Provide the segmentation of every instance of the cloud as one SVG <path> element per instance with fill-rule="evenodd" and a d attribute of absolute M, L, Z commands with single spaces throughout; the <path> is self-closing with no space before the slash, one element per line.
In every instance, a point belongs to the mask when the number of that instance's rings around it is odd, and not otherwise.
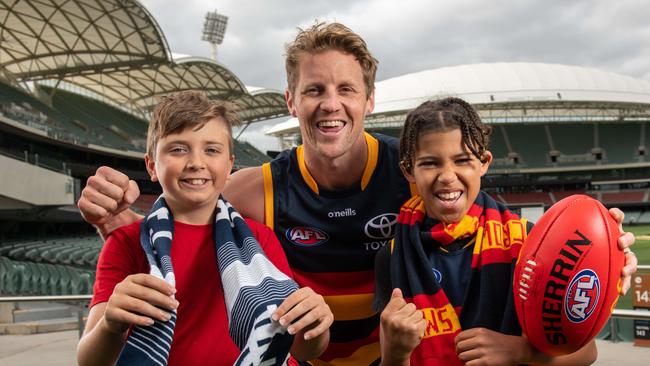
<path fill-rule="evenodd" d="M 650 80 L 650 23 L 648 19 L 650 9 L 644 0 L 595 1 L 583 0 L 570 1 L 556 0 L 537 1 L 475 0 L 402 0 L 310 1 L 288 0 L 269 1 L 257 0 L 223 0 L 218 3 L 217 10 L 230 18 L 223 44 L 219 48 L 218 60 L 230 69 L 246 84 L 281 90 L 286 86 L 283 55 L 285 43 L 294 37 L 298 26 L 309 26 L 317 19 L 344 23 L 364 38 L 380 63 L 377 76 L 378 80 L 438 67 L 485 62 L 515 61 L 557 63 L 591 67 Z M 178 7 L 178 1 L 142 0 L 156 18 L 174 51 L 209 57 L 211 47 L 200 39 L 204 14 L 215 9 L 213 1 L 183 0 L 183 6 Z"/>

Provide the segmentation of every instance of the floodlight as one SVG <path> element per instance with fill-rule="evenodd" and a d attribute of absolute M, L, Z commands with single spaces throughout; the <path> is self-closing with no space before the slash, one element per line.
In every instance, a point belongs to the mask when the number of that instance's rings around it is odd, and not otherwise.
<path fill-rule="evenodd" d="M 205 23 L 204 21 L 202 40 L 209 42 L 212 46 L 212 58 L 216 61 L 216 53 L 217 45 L 222 43 L 225 34 L 228 17 L 217 13 L 216 9 L 214 12 L 207 12 L 205 18 Z"/>

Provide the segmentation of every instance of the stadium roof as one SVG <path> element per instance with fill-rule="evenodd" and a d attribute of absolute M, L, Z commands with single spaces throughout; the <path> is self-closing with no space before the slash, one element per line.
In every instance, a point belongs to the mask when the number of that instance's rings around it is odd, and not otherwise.
<path fill-rule="evenodd" d="M 114 70 L 91 74 L 84 74 L 68 76 L 64 80 L 68 83 L 84 88 L 103 96 L 120 105 L 127 105 L 131 108 L 145 114 L 151 110 L 161 96 L 175 91 L 188 90 L 201 90 L 205 92 L 211 97 L 234 101 L 242 107 L 241 117 L 248 121 L 278 117 L 288 114 L 283 94 L 276 91 L 255 88 L 251 88 L 252 92 L 230 71 L 224 66 L 212 60 L 194 57 L 183 57 L 168 63 L 158 64 L 123 70 Z"/>
<path fill-rule="evenodd" d="M 408 74 L 382 81 L 377 84 L 375 113 L 380 113 L 414 108 L 421 103 L 434 97 L 451 95 L 458 96 L 473 104 L 536 101 L 596 101 L 638 103 L 650 104 L 650 81 L 643 80 L 592 68 L 554 64 L 517 62 L 519 63 L 485 63 L 447 67 Z"/>
<path fill-rule="evenodd" d="M 650 81 L 585 67 L 552 64 L 520 62 L 516 63 L 487 63 L 464 65 L 440 68 L 403 75 L 377 82 L 375 94 L 375 109 L 366 121 L 380 120 L 382 115 L 396 115 L 403 119 L 405 112 L 414 108 L 424 101 L 446 96 L 458 96 L 473 104 L 486 105 L 545 103 L 590 102 L 645 104 L 650 105 Z M 297 131 L 297 120 L 293 118 L 276 126 L 266 133 L 278 135 Z"/>
<path fill-rule="evenodd" d="M 153 17 L 136 1 L 75 0 L 71 1 L 51 0 L 33 0 L 29 1 L 3 0 L 0 3 L 0 27 L 2 43 L 2 51 L 0 55 L 0 66 L 7 69 L 19 80 L 62 76 L 85 72 L 116 69 L 147 63 L 159 63 L 169 60 L 169 48 L 163 35 Z"/>
<path fill-rule="evenodd" d="M 171 52 L 163 34 L 153 17 L 137 0 L 34 0 L 30 1 L 0 0 L 0 76 L 14 83 L 38 80 L 52 81 L 47 85 L 56 85 L 60 80 L 90 91 L 89 95 L 96 94 L 141 116 L 149 112 L 160 96 L 175 91 L 191 89 L 202 90 L 212 97 L 218 97 L 238 103 L 242 108 L 241 116 L 246 122 L 288 115 L 282 92 L 261 89 L 250 94 L 245 85 L 226 67 L 210 60 L 190 57 L 173 60 Z"/>

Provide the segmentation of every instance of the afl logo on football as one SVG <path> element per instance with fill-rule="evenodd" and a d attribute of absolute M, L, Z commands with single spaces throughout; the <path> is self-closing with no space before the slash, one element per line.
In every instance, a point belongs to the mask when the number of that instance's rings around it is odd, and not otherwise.
<path fill-rule="evenodd" d="M 316 246 L 325 243 L 329 238 L 328 234 L 322 230 L 314 227 L 299 226 L 297 227 L 289 228 L 286 232 L 286 238 L 291 242 L 297 245 L 302 246 Z"/>
<path fill-rule="evenodd" d="M 598 303 L 600 291 L 600 283 L 597 275 L 592 269 L 584 269 L 574 276 L 567 289 L 565 296 L 565 312 L 569 320 L 574 323 L 580 323 L 586 320 L 592 313 Z"/>
<path fill-rule="evenodd" d="M 386 213 L 377 216 L 373 218 L 367 222 L 364 229 L 367 236 L 374 239 L 383 239 L 392 238 L 395 234 L 395 229 L 397 221 L 397 214 L 393 213 Z"/>

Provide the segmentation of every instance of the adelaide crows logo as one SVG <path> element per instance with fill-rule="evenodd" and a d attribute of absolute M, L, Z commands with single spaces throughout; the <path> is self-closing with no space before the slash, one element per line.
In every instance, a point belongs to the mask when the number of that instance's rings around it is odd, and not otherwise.
<path fill-rule="evenodd" d="M 322 230 L 314 227 L 300 226 L 288 228 L 285 234 L 287 239 L 291 242 L 297 245 L 302 246 L 316 246 L 325 243 L 329 238 L 328 234 Z"/>
<path fill-rule="evenodd" d="M 597 275 L 592 269 L 584 269 L 574 276 L 569 285 L 566 292 L 564 304 L 565 312 L 569 320 L 574 323 L 580 323 L 586 320 L 592 313 L 598 303 L 600 291 L 600 283 Z"/>

